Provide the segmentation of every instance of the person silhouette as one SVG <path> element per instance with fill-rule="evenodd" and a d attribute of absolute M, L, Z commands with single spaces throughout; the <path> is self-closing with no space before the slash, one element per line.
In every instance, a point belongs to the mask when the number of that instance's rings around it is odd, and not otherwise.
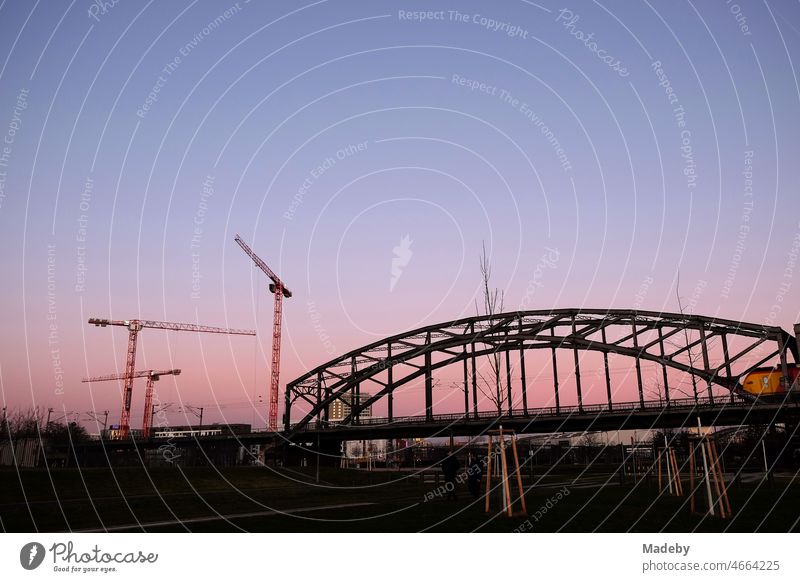
<path fill-rule="evenodd" d="M 479 459 L 475 454 L 470 454 L 467 481 L 467 486 L 470 493 L 475 501 L 480 497 L 481 481 L 483 470 Z"/>
<path fill-rule="evenodd" d="M 445 485 L 447 492 L 446 498 L 456 500 L 457 498 L 455 489 L 457 473 L 460 467 L 460 464 L 457 458 L 454 454 L 448 454 L 442 462 L 441 466 L 445 479 Z"/>

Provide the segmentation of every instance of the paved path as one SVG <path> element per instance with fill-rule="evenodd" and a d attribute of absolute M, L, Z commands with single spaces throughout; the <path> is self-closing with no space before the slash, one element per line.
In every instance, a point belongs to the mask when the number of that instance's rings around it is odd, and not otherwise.
<path fill-rule="evenodd" d="M 224 520 L 233 520 L 245 518 L 263 517 L 279 515 L 289 515 L 344 508 L 361 507 L 375 504 L 370 502 L 329 505 L 281 510 L 272 510 L 234 514 L 209 516 L 151 522 L 146 522 L 106 527 L 94 529 L 74 530 L 70 533 L 96 533 L 135 530 L 143 530 L 148 528 L 163 527 L 174 525 L 179 525 L 210 522 Z"/>

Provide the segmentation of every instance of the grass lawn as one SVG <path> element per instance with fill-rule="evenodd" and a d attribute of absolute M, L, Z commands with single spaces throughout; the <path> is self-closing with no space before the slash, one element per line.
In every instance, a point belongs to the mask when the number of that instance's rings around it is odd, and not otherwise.
<path fill-rule="evenodd" d="M 800 483 L 789 476 L 777 478 L 773 489 L 754 483 L 729 489 L 734 517 L 726 520 L 690 514 L 687 498 L 659 496 L 655 485 L 620 483 L 602 469 L 589 475 L 570 467 L 556 469 L 526 481 L 528 514 L 512 517 L 483 511 L 483 500 L 473 503 L 462 484 L 456 501 L 430 496 L 437 483 L 398 473 L 323 469 L 319 486 L 310 472 L 251 467 L 217 468 L 163 468 L 147 470 L 140 468 L 65 470 L 0 470 L 0 525 L 3 531 L 60 531 L 108 528 L 162 522 L 144 527 L 148 531 L 410 532 L 423 531 L 463 532 L 564 531 L 576 532 L 599 531 L 677 532 L 698 531 L 784 532 L 800 530 Z M 162 523 L 189 520 L 185 523 Z"/>

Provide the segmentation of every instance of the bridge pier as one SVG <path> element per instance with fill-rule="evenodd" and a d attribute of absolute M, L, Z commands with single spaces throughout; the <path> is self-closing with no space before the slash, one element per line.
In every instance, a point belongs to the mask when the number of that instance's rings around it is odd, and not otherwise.
<path fill-rule="evenodd" d="M 321 438 L 317 437 L 306 441 L 302 441 L 296 444 L 292 443 L 285 443 L 282 448 L 282 458 L 285 466 L 304 466 L 304 460 L 306 467 L 314 467 L 319 459 L 319 466 L 324 467 L 339 468 L 341 461 L 343 440 L 336 438 Z"/>

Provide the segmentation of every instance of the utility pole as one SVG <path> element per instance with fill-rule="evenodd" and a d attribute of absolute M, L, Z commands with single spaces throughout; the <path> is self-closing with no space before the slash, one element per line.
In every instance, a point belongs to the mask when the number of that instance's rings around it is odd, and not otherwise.
<path fill-rule="evenodd" d="M 97 413 L 93 411 L 87 411 L 87 413 L 89 420 L 93 420 L 97 422 L 101 422 Z M 102 422 L 103 430 L 106 430 L 107 426 L 109 410 L 105 410 L 102 414 L 103 414 L 104 418 Z"/>
<path fill-rule="evenodd" d="M 199 422 L 198 431 L 202 429 L 203 423 L 203 417 L 204 407 L 196 407 L 191 405 L 185 404 L 183 408 L 182 412 L 190 412 L 199 418 Z"/>
<path fill-rule="evenodd" d="M 167 410 L 171 407 L 173 403 L 169 402 L 158 406 L 154 404 L 151 405 L 150 412 L 151 418 L 155 417 L 156 413 Z"/>

